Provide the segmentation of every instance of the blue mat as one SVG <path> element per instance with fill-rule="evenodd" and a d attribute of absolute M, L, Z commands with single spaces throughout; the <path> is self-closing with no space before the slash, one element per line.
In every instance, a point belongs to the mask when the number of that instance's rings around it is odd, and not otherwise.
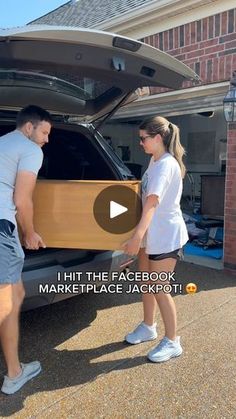
<path fill-rule="evenodd" d="M 203 247 L 197 246 L 192 245 L 194 244 L 188 243 L 184 246 L 184 253 L 187 255 L 194 255 L 198 256 L 207 257 L 215 259 L 222 259 L 223 255 L 223 248 L 218 248 L 208 249 L 204 250 Z"/>

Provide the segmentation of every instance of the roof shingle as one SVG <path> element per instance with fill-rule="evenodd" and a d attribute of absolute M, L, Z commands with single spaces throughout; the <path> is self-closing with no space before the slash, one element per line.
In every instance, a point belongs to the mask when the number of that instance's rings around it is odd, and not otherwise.
<path fill-rule="evenodd" d="M 153 2 L 153 0 L 111 0 L 110 2 L 106 0 L 79 0 L 75 2 L 71 1 L 49 13 L 29 23 L 38 24 L 60 25 L 71 26 L 78 26 L 88 28 L 90 28 L 97 24 L 101 23 L 114 17 L 116 17 Z"/>

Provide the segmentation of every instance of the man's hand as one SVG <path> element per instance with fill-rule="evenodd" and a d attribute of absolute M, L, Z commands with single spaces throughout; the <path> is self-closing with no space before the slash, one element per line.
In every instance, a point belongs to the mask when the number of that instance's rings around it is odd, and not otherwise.
<path fill-rule="evenodd" d="M 23 239 L 24 245 L 26 249 L 33 250 L 38 250 L 40 247 L 45 248 L 46 248 L 46 246 L 42 239 L 36 232 L 33 232 L 29 234 L 24 236 Z"/>

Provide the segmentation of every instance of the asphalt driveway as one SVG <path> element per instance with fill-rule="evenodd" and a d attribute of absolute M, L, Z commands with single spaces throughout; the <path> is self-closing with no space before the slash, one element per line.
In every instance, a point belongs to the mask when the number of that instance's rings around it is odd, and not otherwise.
<path fill-rule="evenodd" d="M 162 364 L 153 364 L 147 361 L 146 354 L 156 343 L 150 342 L 134 346 L 123 343 L 123 337 L 142 319 L 142 307 L 140 294 L 86 294 L 46 307 L 23 313 L 21 319 L 21 341 L 20 348 L 22 362 L 38 359 L 42 362 L 43 370 L 42 374 L 24 386 L 20 392 L 12 396 L 0 395 L 0 417 L 25 418 L 141 418 L 222 418 L 236 418 L 236 360 L 235 356 L 236 338 L 236 317 L 235 313 L 236 277 L 220 271 L 180 262 L 177 269 L 176 279 L 184 285 L 190 282 L 196 283 L 199 291 L 194 295 L 183 294 L 175 296 L 178 314 L 178 332 L 181 336 L 184 352 L 181 357 Z M 159 338 L 163 333 L 163 326 L 158 314 Z M 4 364 L 0 355 L 0 376 L 4 374 Z"/>

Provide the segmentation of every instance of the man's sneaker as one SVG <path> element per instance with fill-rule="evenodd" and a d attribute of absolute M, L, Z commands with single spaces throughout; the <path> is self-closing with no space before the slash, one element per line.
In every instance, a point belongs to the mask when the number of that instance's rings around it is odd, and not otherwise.
<path fill-rule="evenodd" d="M 128 334 L 125 338 L 126 341 L 131 344 L 136 344 L 156 339 L 157 338 L 156 323 L 153 324 L 155 325 L 149 326 L 147 325 L 143 322 L 138 325 L 134 331 Z"/>
<path fill-rule="evenodd" d="M 150 361 L 155 362 L 161 362 L 166 361 L 172 358 L 172 357 L 176 357 L 182 354 L 183 350 L 180 344 L 180 336 L 176 337 L 175 341 L 171 340 L 166 337 L 164 337 L 156 347 L 149 352 L 147 356 Z"/>
<path fill-rule="evenodd" d="M 33 361 L 33 362 L 25 364 L 21 363 L 22 372 L 16 377 L 12 378 L 5 376 L 1 390 L 3 393 L 8 394 L 8 395 L 13 394 L 19 390 L 24 384 L 34 377 L 38 375 L 41 371 L 42 370 L 40 362 L 36 361 Z"/>

